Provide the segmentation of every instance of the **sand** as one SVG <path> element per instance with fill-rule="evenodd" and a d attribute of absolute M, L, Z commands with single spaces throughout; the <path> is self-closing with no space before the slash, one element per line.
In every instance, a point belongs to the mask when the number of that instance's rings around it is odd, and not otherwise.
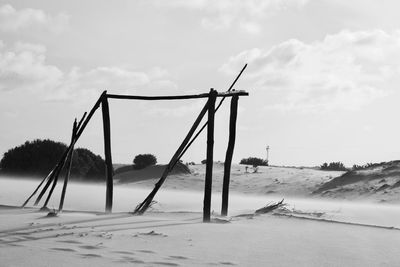
<path fill-rule="evenodd" d="M 399 264 L 400 224 L 400 209 L 398 205 L 381 204 L 376 201 L 341 201 L 315 197 L 309 193 L 320 184 L 335 177 L 331 172 L 320 172 L 310 169 L 282 168 L 265 168 L 254 174 L 237 173 L 232 176 L 233 180 L 229 217 L 219 217 L 220 195 L 219 189 L 220 171 L 216 166 L 212 207 L 214 222 L 202 224 L 202 193 L 200 188 L 202 172 L 201 166 L 196 166 L 196 173 L 190 176 L 172 176 L 156 198 L 157 202 L 150 211 L 142 216 L 133 216 L 128 213 L 149 191 L 153 181 L 145 181 L 128 185 L 116 185 L 114 213 L 108 215 L 101 212 L 104 208 L 104 185 L 70 184 L 65 205 L 66 211 L 56 217 L 50 217 L 34 208 L 21 209 L 12 207 L 21 203 L 38 182 L 0 178 L 0 231 L 0 266 L 225 266 L 395 266 Z M 287 206 L 270 214 L 238 216 L 244 214 L 252 214 L 257 209 L 272 201 L 279 200 L 284 197 Z M 274 187 L 274 193 L 267 193 L 265 186 Z M 54 199 L 49 206 L 57 206 L 58 199 Z M 283 184 L 280 188 L 274 179 Z"/>

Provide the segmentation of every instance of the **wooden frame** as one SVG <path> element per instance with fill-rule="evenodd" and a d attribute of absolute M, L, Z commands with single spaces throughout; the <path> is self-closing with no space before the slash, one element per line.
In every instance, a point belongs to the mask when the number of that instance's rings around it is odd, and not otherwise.
<path fill-rule="evenodd" d="M 174 167 L 190 146 L 204 129 L 207 125 L 207 156 L 203 210 L 203 221 L 208 223 L 211 219 L 212 172 L 213 166 L 214 124 L 215 114 L 223 102 L 226 97 L 232 97 L 231 104 L 229 138 L 225 161 L 221 214 L 226 216 L 228 212 L 228 203 L 230 172 L 235 142 L 237 113 L 238 102 L 239 96 L 248 96 L 248 93 L 244 91 L 237 91 L 231 90 L 246 67 L 246 64 L 226 93 L 219 93 L 213 89 L 208 93 L 193 95 L 163 96 L 139 96 L 108 94 L 104 91 L 88 114 L 85 112 L 78 124 L 74 121 L 71 140 L 70 144 L 53 170 L 43 179 L 39 185 L 24 203 L 21 207 L 25 207 L 29 201 L 38 191 L 43 184 L 45 184 L 34 204 L 37 205 L 50 186 L 51 188 L 42 209 L 47 209 L 47 205 L 51 197 L 58 180 L 60 174 L 66 164 L 64 183 L 58 212 L 62 211 L 71 168 L 74 146 L 97 109 L 101 106 L 102 110 L 106 175 L 106 200 L 105 211 L 108 213 L 112 212 L 113 198 L 113 169 L 111 151 L 111 141 L 110 120 L 108 99 L 149 100 L 178 100 L 208 98 L 207 102 L 203 108 L 181 144 L 171 159 L 160 179 L 145 200 L 136 207 L 134 214 L 143 214 L 151 204 L 154 197 Z M 206 112 L 208 115 L 208 120 L 194 136 L 194 134 L 199 126 Z M 218 98 L 222 98 L 217 107 L 214 106 Z"/>

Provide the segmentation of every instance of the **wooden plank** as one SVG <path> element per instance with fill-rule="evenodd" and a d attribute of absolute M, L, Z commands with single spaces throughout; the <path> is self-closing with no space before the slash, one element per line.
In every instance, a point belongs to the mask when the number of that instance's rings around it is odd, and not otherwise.
<path fill-rule="evenodd" d="M 212 181 L 213 161 L 214 134 L 214 128 L 215 108 L 215 104 L 217 92 L 211 89 L 209 97 L 208 106 L 208 116 L 207 139 L 207 158 L 205 180 L 204 200 L 203 205 L 203 222 L 210 222 L 211 208 Z"/>
<path fill-rule="evenodd" d="M 113 198 L 113 171 L 111 151 L 111 143 L 110 128 L 110 124 L 109 107 L 107 97 L 105 93 L 102 102 L 102 114 L 103 120 L 104 142 L 105 159 L 106 169 L 106 204 L 105 208 L 106 212 L 112 212 Z"/>
<path fill-rule="evenodd" d="M 230 176 L 232 159 L 234 150 L 236 135 L 237 110 L 238 108 L 238 96 L 234 96 L 231 100 L 230 113 L 229 136 L 229 138 L 224 165 L 223 189 L 222 192 L 222 201 L 221 216 L 227 216 L 228 212 L 229 192 Z"/>

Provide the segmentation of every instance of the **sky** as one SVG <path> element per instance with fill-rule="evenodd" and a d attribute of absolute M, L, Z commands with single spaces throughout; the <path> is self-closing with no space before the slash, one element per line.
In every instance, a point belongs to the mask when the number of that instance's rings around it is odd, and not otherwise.
<path fill-rule="evenodd" d="M 65 143 L 69 142 L 73 120 L 89 110 L 103 91 L 118 94 L 147 95 L 174 95 L 204 93 L 213 88 L 221 92 L 226 91 L 244 65 L 249 64 L 234 89 L 249 91 L 249 97 L 240 97 L 234 163 L 245 157 L 266 157 L 266 146 L 270 147 L 270 165 L 317 166 L 325 162 L 340 161 L 347 166 L 400 159 L 400 123 L 396 120 L 400 110 L 400 19 L 397 13 L 400 8 L 400 2 L 393 0 L 246 0 L 212 0 L 62 1 L 41 0 L 33 1 L 0 1 L 0 154 L 29 140 L 48 138 Z M 112 155 L 114 163 L 130 163 L 136 154 L 153 153 L 160 163 L 166 163 L 178 147 L 206 100 L 157 102 L 110 100 Z M 76 146 L 88 148 L 97 154 L 104 155 L 101 114 L 98 110 Z M 229 115 L 229 100 L 216 115 L 215 160 L 224 161 L 228 137 Z M 182 159 L 186 161 L 199 162 L 206 157 L 205 131 Z"/>

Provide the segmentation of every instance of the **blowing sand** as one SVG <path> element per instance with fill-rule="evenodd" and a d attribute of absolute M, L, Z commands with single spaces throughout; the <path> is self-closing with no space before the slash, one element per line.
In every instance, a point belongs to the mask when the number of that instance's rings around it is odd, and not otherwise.
<path fill-rule="evenodd" d="M 70 184 L 65 205 L 67 210 L 56 217 L 50 217 L 34 208 L 21 209 L 10 207 L 21 204 L 38 181 L 0 179 L 0 238 L 0 266 L 214 266 L 395 266 L 399 265 L 400 241 L 400 208 L 396 205 L 380 204 L 375 201 L 343 201 L 322 199 L 310 194 L 320 184 L 336 176 L 332 173 L 318 172 L 307 169 L 281 168 L 264 169 L 258 174 L 246 174 L 242 171 L 233 172 L 229 217 L 220 217 L 219 170 L 216 166 L 212 207 L 214 222 L 202 223 L 202 202 L 201 181 L 203 177 L 200 165 L 193 175 L 172 177 L 156 198 L 157 202 L 149 212 L 141 216 L 133 216 L 129 213 L 149 191 L 154 181 L 150 180 L 127 185 L 116 185 L 114 214 L 103 214 L 105 189 L 103 185 Z M 284 197 L 287 206 L 269 214 L 253 216 L 255 210 L 270 202 L 279 200 Z M 57 198 L 48 207 L 57 206 Z M 274 179 L 278 180 L 280 187 Z"/>

